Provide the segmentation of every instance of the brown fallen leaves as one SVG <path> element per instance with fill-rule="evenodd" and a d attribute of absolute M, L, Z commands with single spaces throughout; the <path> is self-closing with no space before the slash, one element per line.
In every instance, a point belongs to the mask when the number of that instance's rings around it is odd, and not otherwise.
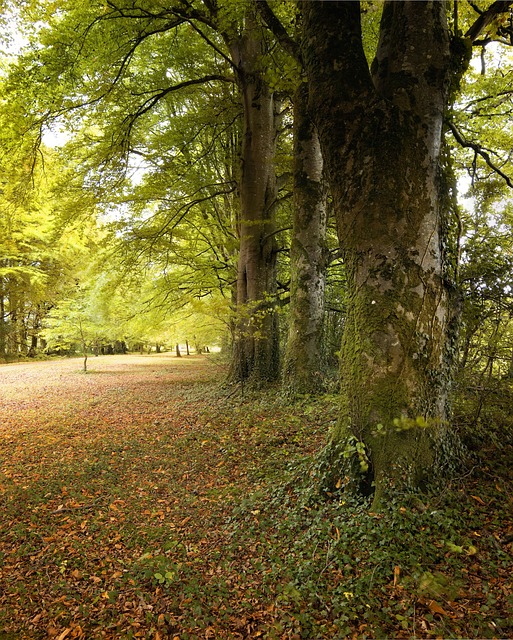
<path fill-rule="evenodd" d="M 241 531 L 237 542 L 233 537 L 233 508 L 258 490 L 263 467 L 272 473 L 295 453 L 315 452 L 322 446 L 326 433 L 307 424 L 303 428 L 285 409 L 251 408 L 236 401 L 218 407 L 220 369 L 204 357 L 106 356 L 91 360 L 91 372 L 82 375 L 79 359 L 0 366 L 0 507 L 0 639 L 105 640 L 140 638 L 155 640 L 185 640 L 189 638 L 301 638 L 300 627 L 293 619 L 294 590 L 279 602 L 279 585 L 269 584 L 268 547 L 274 543 L 261 507 L 249 508 L 252 532 Z M 474 556 L 471 537 L 464 548 L 467 590 L 456 599 L 426 594 L 415 597 L 417 632 L 433 638 L 436 620 L 462 620 L 470 612 L 486 616 L 492 589 L 501 604 L 512 598 L 511 573 L 499 566 L 491 576 Z M 395 636 L 409 638 L 411 622 L 405 613 L 412 605 L 412 589 L 405 587 L 402 567 L 392 564 L 390 584 L 383 592 L 383 602 L 396 604 Z M 512 523 L 506 531 L 476 531 L 468 536 L 497 535 L 496 544 L 506 551 L 513 545 L 505 542 Z M 362 619 L 352 622 L 353 637 L 372 637 L 373 629 Z M 471 495 L 476 508 L 485 509 L 486 501 L 475 486 Z M 333 541 L 338 542 L 344 532 L 334 526 Z M 442 553 L 459 553 L 457 544 L 453 549 L 440 545 Z"/>
<path fill-rule="evenodd" d="M 246 569 L 234 558 L 223 595 L 216 600 L 212 593 L 218 581 L 226 534 L 225 525 L 239 496 L 250 493 L 255 487 L 247 472 L 255 466 L 250 454 L 255 442 L 248 440 L 249 457 L 241 459 L 238 454 L 247 436 L 237 432 L 232 420 L 217 413 L 216 423 L 208 419 L 213 407 L 212 380 L 225 374 L 203 357 L 179 358 L 164 356 L 109 356 L 92 359 L 89 374 L 80 373 L 78 359 L 0 366 L 0 402 L 2 453 L 0 464 L 0 498 L 4 515 L 0 523 L 0 623 L 1 637 L 71 639 L 149 638 L 156 640 L 202 637 L 245 637 L 256 634 L 269 614 L 254 594 L 261 575 L 241 577 Z"/>

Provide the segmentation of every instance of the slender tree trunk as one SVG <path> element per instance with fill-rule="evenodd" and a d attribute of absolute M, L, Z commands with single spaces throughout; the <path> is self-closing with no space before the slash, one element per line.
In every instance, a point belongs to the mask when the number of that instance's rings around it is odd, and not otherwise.
<path fill-rule="evenodd" d="M 82 346 L 83 364 L 83 369 L 84 373 L 87 373 L 87 362 L 88 358 L 87 349 L 87 344 L 83 328 L 82 323 L 83 322 L 79 321 L 80 340 L 81 348 Z"/>
<path fill-rule="evenodd" d="M 307 111 L 308 99 L 308 86 L 302 83 L 294 98 L 294 193 L 293 226 L 290 260 L 291 278 L 289 331 L 284 366 L 284 387 L 294 393 L 316 393 L 322 388 L 321 358 L 322 350 L 321 345 L 323 324 L 326 262 L 326 225 L 327 221 L 326 196 L 323 181 L 323 161 L 317 133 Z"/>
<path fill-rule="evenodd" d="M 31 357 L 35 357 L 37 353 L 38 334 L 32 334 L 31 337 L 30 342 L 31 342 L 29 350 L 27 355 Z"/>
<path fill-rule="evenodd" d="M 380 42 L 371 77 L 362 47 L 359 2 L 304 2 L 305 34 L 305 61 L 310 83 L 310 105 L 317 124 L 333 193 L 339 239 L 346 263 L 348 286 L 348 308 L 341 350 L 342 413 L 332 439 L 332 481 L 340 477 L 342 450 L 351 436 L 364 443 L 370 462 L 370 478 L 375 484 L 375 505 L 379 504 L 385 488 L 421 484 L 433 464 L 433 441 L 443 435 L 450 373 L 449 332 L 452 320 L 445 280 L 440 203 L 439 166 L 443 114 L 448 92 L 449 45 L 444 2 L 386 2 L 384 6 Z"/>
<path fill-rule="evenodd" d="M 278 318 L 274 306 L 276 291 L 276 257 L 274 211 L 277 195 L 274 163 L 276 130 L 274 97 L 264 78 L 261 58 L 264 45 L 260 28 L 253 13 L 249 10 L 242 36 L 229 44 L 232 57 L 237 67 L 236 75 L 242 99 L 243 113 L 243 130 L 241 160 L 240 193 L 241 204 L 240 243 L 237 284 L 237 315 L 231 377 L 241 380 L 248 380 L 257 385 L 275 380 L 279 374 Z"/>
<path fill-rule="evenodd" d="M 6 357 L 6 340 L 7 328 L 6 315 L 5 300 L 3 286 L 3 278 L 2 281 L 2 289 L 0 289 L 0 355 Z"/>
<path fill-rule="evenodd" d="M 9 311 L 8 315 L 9 319 L 7 335 L 7 353 L 14 355 L 19 352 L 18 331 L 18 301 L 16 296 L 12 290 L 8 294 L 8 305 Z"/>

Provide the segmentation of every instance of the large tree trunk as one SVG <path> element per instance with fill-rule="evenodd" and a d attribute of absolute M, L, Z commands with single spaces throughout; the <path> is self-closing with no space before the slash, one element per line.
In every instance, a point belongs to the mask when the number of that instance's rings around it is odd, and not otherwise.
<path fill-rule="evenodd" d="M 275 308 L 276 288 L 276 257 L 274 213 L 277 195 L 274 162 L 276 134 L 276 117 L 274 96 L 264 79 L 262 66 L 263 40 L 254 15 L 250 11 L 247 16 L 243 35 L 234 42 L 229 43 L 232 56 L 237 68 L 236 75 L 242 98 L 243 114 L 243 133 L 241 161 L 240 195 L 241 201 L 240 240 L 237 286 L 237 316 L 232 367 L 232 377 L 243 381 L 248 380 L 257 385 L 275 380 L 279 373 L 278 319 Z"/>
<path fill-rule="evenodd" d="M 294 98 L 294 196 L 292 241 L 290 255 L 291 273 L 289 331 L 285 357 L 283 382 L 286 390 L 293 393 L 316 393 L 322 388 L 321 347 L 324 309 L 325 278 L 327 253 L 326 246 L 326 196 L 323 181 L 323 161 L 317 133 L 307 110 L 308 89 L 306 84 L 301 84 Z"/>
<path fill-rule="evenodd" d="M 364 443 L 369 458 L 371 479 L 375 484 L 375 504 L 379 503 L 385 487 L 419 485 L 433 464 L 433 442 L 441 436 L 445 427 L 447 395 L 450 376 L 448 334 L 452 316 L 445 284 L 440 199 L 439 162 L 443 116 L 448 90 L 449 46 L 444 2 L 397 2 L 385 2 L 378 51 L 371 76 L 362 48 L 359 2 L 304 2 L 305 34 L 304 56 L 310 83 L 311 112 L 315 115 L 334 199 L 340 245 L 344 253 L 348 283 L 348 308 L 341 351 L 342 415 L 332 441 L 332 479 L 336 480 L 342 449 L 351 437 Z"/>

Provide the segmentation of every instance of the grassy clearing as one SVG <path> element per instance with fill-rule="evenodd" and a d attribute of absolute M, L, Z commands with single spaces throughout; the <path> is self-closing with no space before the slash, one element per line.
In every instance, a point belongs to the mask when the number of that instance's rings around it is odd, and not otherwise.
<path fill-rule="evenodd" d="M 337 410 L 334 397 L 290 403 L 273 394 L 254 395 L 245 401 L 220 389 L 223 370 L 205 357 L 151 356 L 107 356 L 90 360 L 91 373 L 79 373 L 79 360 L 0 366 L 0 505 L 0 638 L 146 638 L 154 640 L 197 638 L 363 638 L 512 637 L 513 457 L 509 448 L 480 453 L 473 470 L 419 503 L 398 502 L 382 515 L 369 514 L 366 505 L 344 502 L 344 495 L 328 503 L 319 500 L 315 491 L 315 459 Z"/>

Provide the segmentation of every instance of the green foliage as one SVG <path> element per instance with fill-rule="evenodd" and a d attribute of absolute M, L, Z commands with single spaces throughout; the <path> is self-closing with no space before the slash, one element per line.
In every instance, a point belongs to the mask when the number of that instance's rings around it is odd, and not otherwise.
<path fill-rule="evenodd" d="M 369 459 L 367 454 L 365 444 L 354 436 L 352 435 L 347 438 L 342 454 L 342 458 L 348 459 L 353 457 L 357 458 L 360 470 L 363 473 L 367 472 L 369 468 Z"/>
<path fill-rule="evenodd" d="M 86 299 L 87 292 L 82 289 L 78 289 L 74 297 L 62 300 L 51 310 L 46 319 L 46 329 L 44 334 L 48 345 L 49 350 L 56 349 L 70 351 L 75 342 L 85 346 L 97 337 L 101 324 L 95 322 L 93 316 L 89 312 Z"/>
<path fill-rule="evenodd" d="M 0 354 L 5 357 L 16 355 L 35 355 L 41 327 L 48 310 L 72 283 L 76 266 L 85 254 L 89 240 L 86 235 L 94 233 L 91 225 L 73 226 L 63 229 L 60 224 L 59 215 L 64 199 L 56 196 L 56 180 L 63 166 L 56 157 L 49 153 L 45 172 L 30 167 L 30 157 L 26 148 L 23 155 L 21 149 L 17 154 L 1 157 L 0 162 L 5 180 L 0 191 L 0 294 L 2 314 L 0 321 Z M 7 135 L 6 144 L 15 144 L 15 139 Z M 8 115 L 1 110 L 0 119 Z"/>

